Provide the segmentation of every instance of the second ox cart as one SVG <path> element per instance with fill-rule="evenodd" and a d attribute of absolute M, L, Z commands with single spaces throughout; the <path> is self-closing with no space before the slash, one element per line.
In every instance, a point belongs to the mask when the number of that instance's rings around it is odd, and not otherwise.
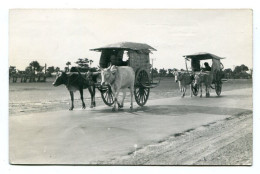
<path fill-rule="evenodd" d="M 140 106 L 144 106 L 149 98 L 150 88 L 153 88 L 159 85 L 160 82 L 154 83 L 152 78 L 151 71 L 150 57 L 149 56 L 152 51 L 156 51 L 156 49 L 152 47 L 147 44 L 142 43 L 126 42 L 122 42 L 118 43 L 112 44 L 97 48 L 91 49 L 91 51 L 97 51 L 101 53 L 99 64 L 100 68 L 106 68 L 111 65 L 122 66 L 128 66 L 132 67 L 135 73 L 135 77 L 134 94 L 136 103 Z M 101 91 L 101 96 L 105 104 L 109 106 L 113 105 L 114 101 L 114 97 L 111 89 L 109 85 L 101 85 L 100 82 L 95 85 Z"/>
<path fill-rule="evenodd" d="M 220 57 L 213 54 L 204 52 L 199 52 L 201 53 L 197 53 L 183 56 L 185 58 L 186 68 L 188 72 L 187 60 L 191 62 L 191 68 L 193 75 L 201 73 L 201 72 L 206 73 L 211 76 L 212 76 L 212 88 L 215 89 L 216 94 L 219 96 L 220 96 L 222 89 L 223 74 L 223 71 L 222 71 L 224 67 L 222 63 L 221 64 L 221 59 L 225 59 L 222 57 Z M 192 91 L 195 96 L 198 96 L 199 86 L 192 85 Z M 208 62 L 205 62 L 206 61 L 210 61 L 212 62 L 211 67 L 209 66 Z M 202 61 L 204 61 L 204 66 L 205 65 L 208 65 L 209 69 L 208 68 L 203 66 Z"/>

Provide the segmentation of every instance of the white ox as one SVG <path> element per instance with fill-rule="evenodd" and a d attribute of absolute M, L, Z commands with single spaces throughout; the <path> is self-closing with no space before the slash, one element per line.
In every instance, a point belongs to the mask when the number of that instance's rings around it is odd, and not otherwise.
<path fill-rule="evenodd" d="M 193 76 L 191 75 L 187 72 L 181 71 L 174 71 L 173 73 L 175 80 L 175 82 L 179 82 L 179 87 L 182 94 L 181 98 L 182 96 L 182 99 L 185 95 L 187 87 L 187 85 L 190 85 L 190 95 L 192 98 L 192 86 Z"/>
<path fill-rule="evenodd" d="M 102 69 L 101 72 L 101 77 L 102 79 L 101 84 L 104 85 L 104 84 L 112 86 L 111 87 L 111 89 L 113 93 L 114 99 L 114 106 L 112 110 L 113 111 L 117 110 L 116 109 L 116 105 L 118 104 L 118 107 L 121 108 L 123 107 L 124 101 L 126 94 L 126 89 L 129 88 L 130 88 L 131 98 L 131 107 L 129 108 L 133 109 L 133 95 L 135 78 L 135 74 L 132 68 L 127 66 L 120 66 L 118 67 L 113 65 L 105 69 Z M 121 89 L 123 92 L 123 98 L 121 104 L 118 101 L 118 96 Z"/>
<path fill-rule="evenodd" d="M 195 78 L 194 76 L 195 80 L 194 85 L 198 85 L 200 89 L 201 92 L 200 97 L 202 97 L 202 86 L 204 83 L 206 92 L 206 97 L 209 97 L 210 95 L 210 90 L 213 79 L 213 75 L 210 71 L 209 73 L 203 72 L 198 73 L 200 74 L 195 74 Z"/>

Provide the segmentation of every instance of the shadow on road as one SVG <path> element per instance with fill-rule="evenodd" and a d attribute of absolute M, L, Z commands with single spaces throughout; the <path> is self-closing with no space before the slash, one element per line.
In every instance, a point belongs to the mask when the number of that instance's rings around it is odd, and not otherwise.
<path fill-rule="evenodd" d="M 236 108 L 218 107 L 203 106 L 187 105 L 153 105 L 151 106 L 147 106 L 134 108 L 133 110 L 128 109 L 120 109 L 116 112 L 114 112 L 109 108 L 98 110 L 93 111 L 93 112 L 98 113 L 105 113 L 103 114 L 110 113 L 115 113 L 121 114 L 126 113 L 130 113 L 138 115 L 140 114 L 145 115 L 167 115 L 171 116 L 176 115 L 184 115 L 198 113 L 208 114 L 221 115 L 238 115 L 236 114 L 251 112 L 251 110 L 245 109 Z"/>

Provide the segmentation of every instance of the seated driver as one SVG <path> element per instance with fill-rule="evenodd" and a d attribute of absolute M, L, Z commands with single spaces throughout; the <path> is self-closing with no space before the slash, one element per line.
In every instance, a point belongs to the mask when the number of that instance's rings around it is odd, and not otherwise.
<path fill-rule="evenodd" d="M 204 65 L 205 66 L 204 71 L 211 71 L 211 67 L 209 66 L 208 62 L 205 62 Z"/>

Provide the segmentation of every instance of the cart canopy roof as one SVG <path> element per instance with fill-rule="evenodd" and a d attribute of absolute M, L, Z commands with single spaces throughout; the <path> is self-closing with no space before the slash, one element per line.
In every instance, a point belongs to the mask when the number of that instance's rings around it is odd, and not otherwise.
<path fill-rule="evenodd" d="M 156 51 L 156 49 L 152 47 L 147 44 L 143 43 L 127 42 L 117 42 L 119 43 L 110 44 L 102 47 L 91 49 L 89 50 L 94 51 L 100 51 L 110 49 L 116 49 L 133 50 L 139 51 L 143 50 L 146 50 L 150 52 L 151 51 Z"/>
<path fill-rule="evenodd" d="M 224 57 L 220 57 L 210 53 L 204 52 L 201 52 L 197 53 L 189 55 L 184 55 L 183 57 L 196 60 L 203 60 L 212 59 L 216 59 L 221 60 L 219 59 L 224 59 Z"/>

